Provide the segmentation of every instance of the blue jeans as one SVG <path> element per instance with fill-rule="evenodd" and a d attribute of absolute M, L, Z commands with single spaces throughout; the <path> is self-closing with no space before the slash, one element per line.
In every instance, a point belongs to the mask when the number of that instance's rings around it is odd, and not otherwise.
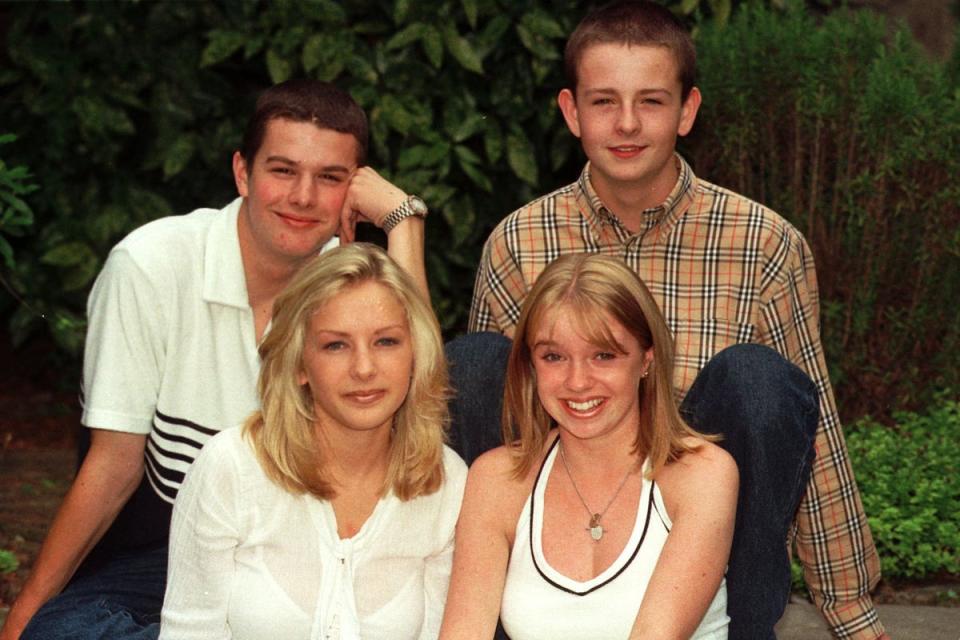
<path fill-rule="evenodd" d="M 774 640 L 773 628 L 782 615 L 790 594 L 790 566 L 786 543 L 788 532 L 809 477 L 819 412 L 815 386 L 804 372 L 767 347 L 751 344 L 733 346 L 715 355 L 700 372 L 680 408 L 683 418 L 701 432 L 723 434 L 721 444 L 736 460 L 741 475 L 735 530 L 727 574 L 729 640 Z M 451 443 L 469 463 L 487 449 L 499 444 L 503 381 L 510 341 L 496 333 L 478 333 L 459 337 L 446 345 L 452 383 L 457 394 L 451 405 Z"/>
<path fill-rule="evenodd" d="M 117 553 L 94 568 L 84 569 L 79 572 L 61 594 L 47 602 L 32 619 L 21 636 L 21 640 L 86 640 L 123 638 L 129 640 L 156 640 L 159 633 L 160 612 L 165 588 L 167 561 L 167 547 L 163 546 L 154 549 Z"/>

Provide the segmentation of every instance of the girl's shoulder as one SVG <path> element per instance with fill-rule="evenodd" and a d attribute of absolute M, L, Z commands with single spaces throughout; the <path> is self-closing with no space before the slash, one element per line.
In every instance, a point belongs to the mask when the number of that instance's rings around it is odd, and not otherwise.
<path fill-rule="evenodd" d="M 683 443 L 692 448 L 677 459 L 666 464 L 657 475 L 655 479 L 660 488 L 669 512 L 681 510 L 687 502 L 697 502 L 713 500 L 728 501 L 732 495 L 735 500 L 739 484 L 739 473 L 736 463 L 730 454 L 720 446 L 700 438 L 686 437 Z"/>

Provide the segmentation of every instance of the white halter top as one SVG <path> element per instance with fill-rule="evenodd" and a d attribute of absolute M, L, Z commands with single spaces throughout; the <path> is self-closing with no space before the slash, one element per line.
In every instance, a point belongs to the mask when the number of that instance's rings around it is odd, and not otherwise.
<path fill-rule="evenodd" d="M 548 638 L 552 640 L 610 640 L 629 636 L 650 579 L 672 524 L 668 516 L 657 483 L 643 478 L 639 505 L 632 533 L 620 556 L 598 576 L 583 582 L 568 578 L 549 565 L 544 556 L 542 544 L 543 511 L 545 488 L 557 454 L 557 439 L 549 450 L 518 520 L 501 605 L 501 620 L 505 630 L 512 640 L 534 640 Z M 698 640 L 723 640 L 727 639 L 726 591 L 725 582 L 721 582 L 718 592 L 693 637 Z"/>

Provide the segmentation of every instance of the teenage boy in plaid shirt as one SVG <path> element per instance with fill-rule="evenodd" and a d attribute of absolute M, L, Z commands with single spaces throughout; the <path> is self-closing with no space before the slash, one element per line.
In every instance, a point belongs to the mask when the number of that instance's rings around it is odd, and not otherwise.
<path fill-rule="evenodd" d="M 879 580 L 879 563 L 848 458 L 820 341 L 817 283 L 812 254 L 800 233 L 776 213 L 739 195 L 697 178 L 675 150 L 676 138 L 691 131 L 702 97 L 694 85 L 695 53 L 690 36 L 668 10 L 649 2 L 615 2 L 586 17 L 569 39 L 564 57 L 568 84 L 557 99 L 568 128 L 580 140 L 589 161 L 576 182 L 526 205 L 503 220 L 488 238 L 477 275 L 470 317 L 471 332 L 492 331 L 511 337 L 526 293 L 544 267 L 562 254 L 586 251 L 618 255 L 641 276 L 659 303 L 676 339 L 676 384 L 686 418 L 702 431 L 720 432 L 741 469 L 741 485 L 736 532 L 728 576 L 730 638 L 770 638 L 789 596 L 789 563 L 784 540 L 795 537 L 807 585 L 834 634 L 840 638 L 872 639 L 886 636 L 868 592 Z M 463 362 L 477 352 L 451 353 Z"/>

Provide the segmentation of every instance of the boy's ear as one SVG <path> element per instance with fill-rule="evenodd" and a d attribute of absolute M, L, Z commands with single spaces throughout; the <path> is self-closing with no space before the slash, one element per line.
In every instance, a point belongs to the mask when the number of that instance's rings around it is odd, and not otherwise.
<path fill-rule="evenodd" d="M 557 102 L 568 128 L 575 137 L 580 138 L 581 136 L 578 111 L 574 94 L 569 89 L 565 88 L 558 93 Z"/>
<path fill-rule="evenodd" d="M 681 116 L 678 128 L 678 136 L 685 136 L 692 130 L 698 111 L 702 101 L 702 95 L 697 87 L 692 87 L 688 95 L 681 108 Z"/>
<path fill-rule="evenodd" d="M 247 164 L 240 151 L 235 151 L 232 161 L 232 167 L 236 186 L 238 193 L 241 197 L 248 197 L 248 172 Z"/>

